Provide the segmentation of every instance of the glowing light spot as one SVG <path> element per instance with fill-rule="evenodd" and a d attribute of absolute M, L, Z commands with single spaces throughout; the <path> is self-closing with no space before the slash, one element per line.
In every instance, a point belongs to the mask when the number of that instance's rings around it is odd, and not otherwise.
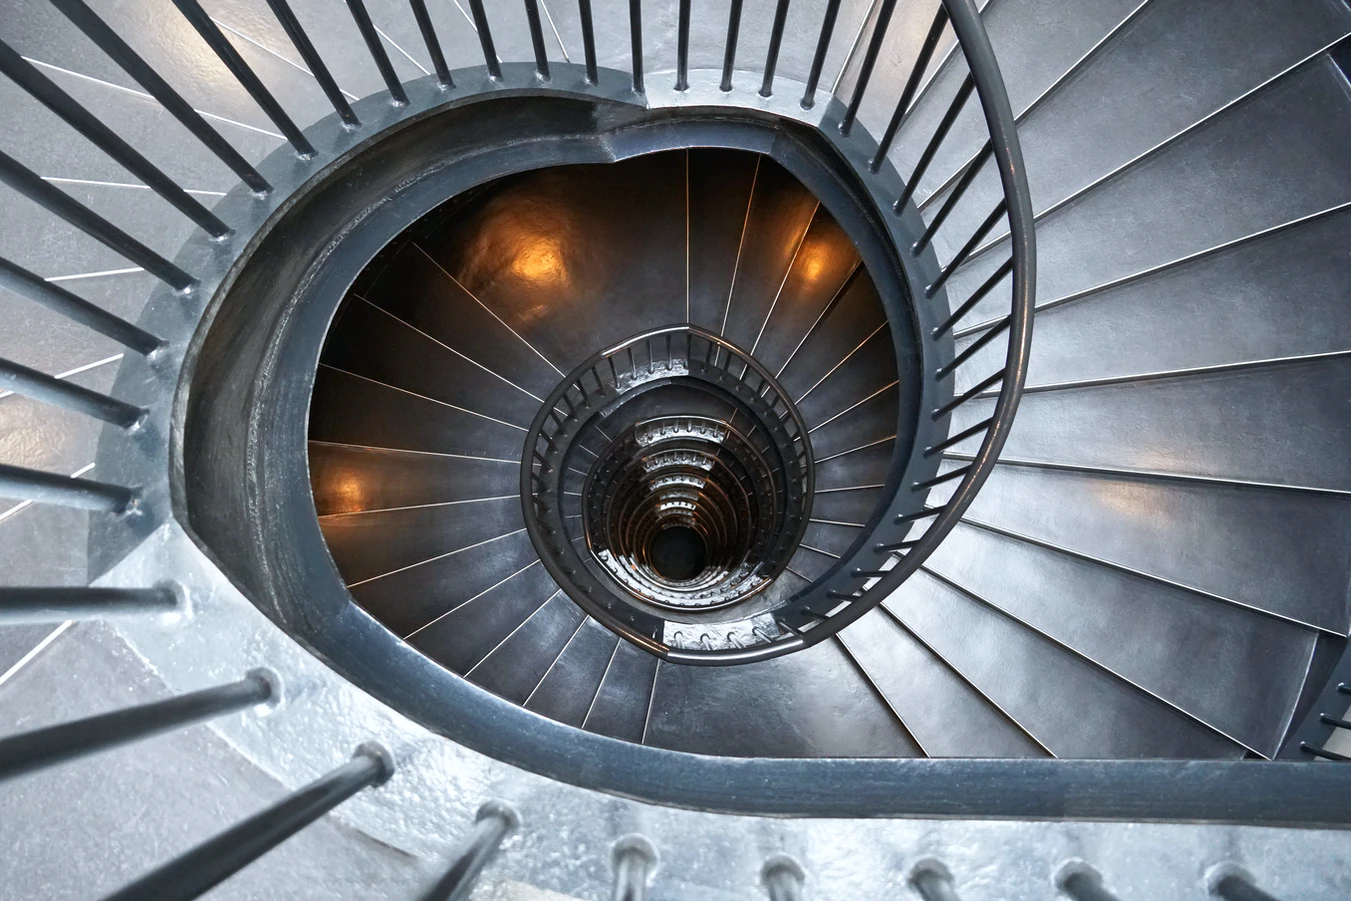
<path fill-rule="evenodd" d="M 512 260 L 511 271 L 516 276 L 535 283 L 553 284 L 564 283 L 567 279 L 567 275 L 562 246 L 558 241 L 548 236 L 532 236 L 521 241 Z"/>

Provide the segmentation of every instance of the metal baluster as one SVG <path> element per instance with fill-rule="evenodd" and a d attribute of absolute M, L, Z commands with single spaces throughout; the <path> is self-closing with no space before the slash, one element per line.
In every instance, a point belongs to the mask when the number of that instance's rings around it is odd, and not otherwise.
<path fill-rule="evenodd" d="M 987 418 L 952 436 L 926 449 L 923 454 L 924 458 L 929 458 L 975 435 L 988 428 L 993 423 L 993 418 Z"/>
<path fill-rule="evenodd" d="M 472 16 L 485 60 L 485 64 L 492 79 L 502 79 L 501 67 L 497 57 L 488 21 L 484 7 L 483 0 L 469 0 Z"/>
<path fill-rule="evenodd" d="M 951 374 L 957 368 L 971 358 L 978 351 L 1009 327 L 1012 316 L 1005 316 L 994 324 L 988 331 L 970 345 L 947 364 L 939 369 L 936 374 L 936 378 L 941 380 Z"/>
<path fill-rule="evenodd" d="M 529 30 L 531 37 L 536 64 L 536 72 L 540 79 L 546 81 L 550 78 L 549 66 L 547 58 L 543 29 L 537 0 L 524 0 Z"/>
<path fill-rule="evenodd" d="M 229 42 L 196 0 L 171 0 L 174 4 L 264 112 L 302 157 L 314 156 L 314 148 L 253 71 Z"/>
<path fill-rule="evenodd" d="M 764 75 L 759 94 L 764 97 L 770 97 L 772 93 L 773 80 L 776 68 L 784 31 L 790 0 L 778 0 L 771 29 L 771 33 L 764 71 Z"/>
<path fill-rule="evenodd" d="M 910 884 L 924 901 L 960 901 L 951 875 L 948 869 L 938 861 L 926 860 L 916 864 L 909 877 Z"/>
<path fill-rule="evenodd" d="M 81 0 L 51 0 L 52 4 L 149 93 L 172 115 L 254 191 L 263 194 L 271 190 L 270 184 L 216 131 L 127 44 Z"/>
<path fill-rule="evenodd" d="M 912 488 L 912 492 L 919 492 L 935 486 L 961 477 L 967 474 L 971 467 L 965 466 L 935 477 L 915 484 Z"/>
<path fill-rule="evenodd" d="M 1004 378 L 1007 372 L 1007 368 L 1003 368 L 980 382 L 962 394 L 935 410 L 932 415 L 932 419 L 936 421 L 962 404 L 972 399 Z"/>
<path fill-rule="evenodd" d="M 804 876 L 803 871 L 796 861 L 785 855 L 776 855 L 767 861 L 762 871 L 762 878 L 770 901 L 802 901 Z M 805 609 L 801 612 L 813 617 L 819 617 L 823 621 L 827 618 Z"/>
<path fill-rule="evenodd" d="M 1003 264 L 959 307 L 941 324 L 932 332 L 935 338 L 939 337 L 949 330 L 1013 270 L 1014 261 L 1011 257 Z"/>
<path fill-rule="evenodd" d="M 347 0 L 347 4 L 370 53 L 385 84 L 396 104 L 402 106 L 408 104 L 408 98 L 387 54 L 363 0 Z"/>
<path fill-rule="evenodd" d="M 865 93 L 892 15 L 896 4 L 896 0 L 882 0 L 878 18 L 867 48 L 855 89 L 839 127 L 840 134 L 848 136 L 856 119 L 858 110 Z"/>
<path fill-rule="evenodd" d="M 974 89 L 974 77 L 968 73 L 927 146 L 894 206 L 897 211 L 901 210 L 906 206 L 949 131 Z"/>
<path fill-rule="evenodd" d="M 1076 901 L 1119 901 L 1116 895 L 1106 889 L 1099 872 L 1079 862 L 1073 862 L 1062 869 L 1055 879 L 1056 885 L 1063 893 Z"/>
<path fill-rule="evenodd" d="M 160 196 L 214 237 L 221 237 L 231 232 L 228 226 L 96 117 L 23 58 L 7 44 L 0 40 L 0 70 L 17 85 L 57 115 L 116 162 L 140 179 Z"/>
<path fill-rule="evenodd" d="M 579 9 L 584 51 L 586 80 L 590 84 L 595 85 L 598 81 L 598 68 L 595 44 L 594 27 L 590 0 L 579 0 Z"/>
<path fill-rule="evenodd" d="M 893 115 L 884 132 L 874 155 L 869 164 L 870 170 L 875 173 L 880 169 L 881 163 L 891 146 L 908 109 L 918 90 L 920 81 L 929 64 L 948 19 L 946 7 L 940 2 L 939 7 L 899 99 Z"/>
<path fill-rule="evenodd" d="M 0 740 L 0 781 L 222 715 L 275 700 L 279 686 L 275 677 L 263 671 L 254 671 L 240 681 L 178 696 L 165 700 L 36 730 Z"/>
<path fill-rule="evenodd" d="M 496 853 L 503 840 L 519 826 L 519 817 L 509 806 L 496 802 L 490 802 L 479 808 L 474 827 L 456 851 L 447 872 L 422 896 L 422 901 L 467 901 L 480 874 Z"/>
<path fill-rule="evenodd" d="M 949 195 L 914 247 L 913 252 L 918 254 L 925 248 L 969 187 L 985 163 L 993 155 L 993 143 L 988 139 L 982 149 L 972 161 L 949 193 Z"/>
<path fill-rule="evenodd" d="M 10 361 L 0 358 L 0 390 L 7 390 L 125 428 L 135 425 L 145 415 L 146 410 Z"/>
<path fill-rule="evenodd" d="M 0 587 L 0 624 L 4 625 L 60 622 L 116 616 L 169 613 L 177 609 L 178 599 L 172 589 L 166 587 L 142 589 L 83 587 Z"/>
<path fill-rule="evenodd" d="M 735 60 L 742 10 L 743 0 L 731 0 L 722 74 L 720 85 L 720 90 L 724 92 L 731 92 L 733 85 L 732 76 Z"/>
<path fill-rule="evenodd" d="M 421 35 L 436 72 L 439 84 L 448 89 L 454 89 L 454 83 L 449 70 L 426 6 L 425 0 L 410 0 L 410 4 Z"/>
<path fill-rule="evenodd" d="M 810 109 L 814 106 L 815 95 L 838 16 L 841 0 L 827 0 L 822 27 L 801 102 L 802 109 Z"/>
<path fill-rule="evenodd" d="M 58 286 L 0 257 L 0 286 L 18 294 L 120 343 L 141 354 L 150 354 L 164 343 L 153 335 Z"/>
<path fill-rule="evenodd" d="M 645 901 L 648 880 L 657 859 L 655 851 L 649 842 L 641 836 L 631 835 L 620 839 L 615 845 L 613 851 L 614 884 L 611 901 Z"/>
<path fill-rule="evenodd" d="M 363 789 L 381 784 L 393 774 L 393 764 L 387 752 L 375 745 L 363 745 L 349 762 L 301 789 L 281 802 L 245 820 L 108 897 L 107 901 L 187 901 L 203 894 Z"/>
<path fill-rule="evenodd" d="M 1004 217 L 1007 211 L 1007 201 L 1002 198 L 995 208 L 974 232 L 965 244 L 944 267 L 937 278 L 926 289 L 926 297 L 931 298 L 937 293 L 956 270 L 963 264 L 998 221 Z"/>
<path fill-rule="evenodd" d="M 127 512 L 136 499 L 136 492 L 126 487 L 80 478 L 72 478 L 0 463 L 0 497 L 43 503 L 50 503 L 74 508 L 105 512 L 120 513 Z"/>
<path fill-rule="evenodd" d="M 119 254 L 150 272 L 176 289 L 183 290 L 194 284 L 192 277 L 108 221 L 73 199 L 6 154 L 0 151 L 0 182 L 7 185 L 83 231 Z"/>
<path fill-rule="evenodd" d="M 644 93 L 643 61 L 642 30 L 641 0 L 629 0 L 630 33 L 632 56 L 632 79 L 633 91 L 638 94 Z"/>
<path fill-rule="evenodd" d="M 344 123 L 353 126 L 360 126 L 359 120 L 289 6 L 285 0 L 266 0 L 269 6 L 336 111 Z"/>
<path fill-rule="evenodd" d="M 689 88 L 688 79 L 690 24 L 692 8 L 692 0 L 680 0 L 678 20 L 677 61 L 677 78 L 674 90 L 683 91 Z"/>

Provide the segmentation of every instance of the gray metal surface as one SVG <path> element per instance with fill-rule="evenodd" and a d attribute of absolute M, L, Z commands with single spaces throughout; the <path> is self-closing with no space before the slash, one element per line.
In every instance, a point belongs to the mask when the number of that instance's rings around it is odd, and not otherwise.
<path fill-rule="evenodd" d="M 1344 489 L 1345 437 L 1338 430 L 1345 417 L 1335 401 L 1346 394 L 1337 360 L 1235 373 L 1029 395 L 1006 456 L 1035 462 L 1199 474 L 1207 479 L 1174 479 L 1114 472 L 1095 474 L 1041 467 L 999 467 L 970 512 L 970 517 L 1235 601 L 1346 634 L 1344 501 L 1339 493 L 1295 491 L 1207 480 L 1212 476 Z M 811 897 L 879 897 L 896 892 L 916 858 L 937 853 L 947 861 L 963 899 L 1045 897 L 1053 891 L 1051 876 L 1068 857 L 1087 857 L 1122 898 L 1158 895 L 1204 898 L 1201 870 L 1213 863 L 1236 861 L 1255 873 L 1259 884 L 1279 897 L 1341 897 L 1351 890 L 1344 874 L 1346 839 L 1342 833 L 1185 826 L 915 821 L 855 823 L 813 820 L 771 821 L 653 807 L 551 783 L 438 739 L 394 717 L 415 750 L 419 770 L 400 776 L 384 798 L 367 800 L 344 816 L 391 843 L 433 859 L 464 827 L 469 813 L 486 794 L 506 793 L 527 809 L 550 811 L 547 819 L 507 848 L 502 873 L 490 876 L 484 890 L 505 898 L 529 898 L 535 887 L 582 897 L 603 897 L 608 885 L 606 843 L 620 832 L 641 828 L 651 835 L 663 858 L 657 884 L 670 897 L 757 897 L 759 869 L 770 852 L 789 851 L 805 863 Z M 1286 118 L 1242 112 L 1231 135 L 1210 152 L 1191 144 L 1115 180 L 1044 220 L 1045 301 L 1054 300 L 1346 201 L 1342 184 L 1334 179 L 1346 138 L 1335 127 L 1346 120 L 1338 72 L 1323 65 L 1328 81 L 1298 83 L 1268 107 L 1289 112 Z M 1345 350 L 1336 299 L 1343 279 L 1331 264 L 1339 260 L 1340 216 L 1216 257 L 1207 271 L 1204 262 L 1077 300 L 1045 316 L 1031 375 L 1043 384 Z M 1046 172 L 1053 189 L 1106 175 L 1110 153 L 1129 154 L 1132 144 L 1104 137 L 1147 136 L 1152 128 L 1186 127 L 1197 110 L 1233 99 L 1235 87 L 1267 76 L 1253 56 L 1276 61 L 1301 46 L 1285 28 L 1328 28 L 1334 38 L 1344 10 L 1334 4 L 1317 6 L 1318 16 L 1286 16 L 1245 32 L 1261 3 L 1231 5 L 1189 33 L 1181 16 L 1202 15 L 1204 8 L 1153 1 L 1149 8 L 1154 38 L 1174 41 L 1180 52 L 1164 58 L 1164 43 L 1120 40 L 1105 47 L 1097 88 L 1089 77 L 1064 86 L 1064 98 L 1028 119 L 1031 131 L 1075 149 L 1076 171 L 1028 153 L 1031 173 Z M 332 673 L 283 638 L 226 586 L 219 595 L 203 581 L 199 609 L 186 633 L 158 625 L 138 627 L 137 641 L 176 686 L 187 687 L 263 654 L 293 661 L 309 691 L 310 711 L 286 709 L 267 723 L 232 722 L 226 731 L 240 747 L 291 786 L 334 764 L 325 752 L 369 731 L 365 715 L 389 724 L 388 710 L 333 679 Z M 229 810 L 212 808 L 197 837 L 185 838 L 174 818 L 204 813 L 189 790 L 201 768 L 200 748 L 173 748 L 173 769 L 147 773 L 144 762 L 130 759 L 112 772 L 135 775 L 121 783 L 94 773 L 63 772 L 17 787 L 4 821 L 24 853 L 7 858 L 15 868 L 3 881 L 34 897 L 83 897 L 91 885 L 114 887 L 88 877 L 109 872 L 100 857 L 90 869 L 75 865 L 61 842 L 34 843 L 52 797 L 83 797 L 88 831 L 72 841 L 83 847 L 102 846 L 121 826 L 128 793 L 149 800 L 137 821 L 144 833 L 163 829 L 176 850 L 215 830 L 217 818 L 238 819 L 282 792 L 264 783 L 255 801 L 241 795 L 252 778 L 231 751 L 221 750 L 216 765 L 230 774 Z M 1131 754 L 1136 746 L 1120 743 L 1119 724 L 1083 701 L 1046 700 L 1030 711 L 1038 684 L 1021 693 L 1005 683 L 1006 659 L 993 677 L 962 655 L 966 648 L 940 645 L 947 664 L 905 635 L 878 610 L 844 634 L 844 640 L 866 671 L 872 662 L 875 684 L 931 754 L 943 752 L 943 738 L 965 747 L 1033 751 L 953 668 L 980 684 L 1040 727 L 1061 707 L 1074 715 L 1063 729 L 1072 738 L 1091 730 L 1082 743 L 1100 751 L 1106 737 L 1114 753 Z M 371 841 L 324 832 L 220 890 L 222 897 L 328 897 L 405 892 L 414 882 L 398 858 Z M 1016 110 L 1131 4 L 1082 6 L 1045 23 L 1010 0 L 994 0 L 985 21 L 1043 29 L 1043 43 L 993 36 L 1011 86 Z M 179 21 L 141 4 L 122 4 L 103 11 L 112 21 L 142 23 L 137 49 L 179 76 L 195 105 L 264 128 L 267 123 Z M 519 704 L 560 650 L 596 631 L 593 623 L 578 633 L 576 612 L 552 599 L 527 620 L 469 675 Z M 84 515 L 30 507 L 1 522 L 0 562 L 23 581 L 83 581 L 83 554 L 68 539 L 83 534 Z M 1084 565 L 1074 585 L 1080 593 L 1101 580 L 1142 586 L 1129 603 L 1175 599 L 1166 616 L 1209 606 L 1226 612 L 1203 623 L 1202 636 L 1257 634 L 1264 643 L 1287 635 L 1282 653 L 1226 657 L 1240 667 L 1292 663 L 1288 636 L 1305 634 L 1300 629 L 1211 599 L 1148 583 L 1117 570 Z M 2 201 L 32 227 L 5 229 L 4 249 L 45 274 L 59 275 L 119 268 L 123 264 L 83 239 L 66 235 L 6 195 Z M 44 312 L 21 304 L 5 320 L 0 354 L 56 374 L 111 355 L 88 338 L 56 330 Z M 459 500 L 458 491 L 482 478 L 486 496 L 496 494 L 492 463 L 405 454 L 376 470 L 385 474 L 367 507 L 407 506 L 396 482 L 411 478 L 440 500 Z M 47 5 L 27 3 L 5 25 L 23 29 L 12 40 L 21 51 L 118 83 L 127 83 L 124 75 L 81 41 Z M 327 59 L 345 61 L 338 74 L 344 87 L 363 95 L 381 86 L 352 22 L 319 3 L 294 4 Z M 5 149 L 41 148 L 64 169 L 40 174 L 126 180 L 73 141 L 50 141 L 53 130 L 7 92 L 0 106 L 17 127 Z M 5 433 L 4 449 L 72 463 L 71 472 L 87 464 L 78 430 L 62 423 L 42 431 L 22 410 L 20 398 L 3 398 L 0 413 L 15 427 Z M 494 554 L 480 552 L 483 567 L 468 566 L 473 547 L 447 559 L 456 563 L 431 575 L 436 563 L 408 571 L 411 582 L 385 581 L 388 603 L 407 604 L 452 581 L 459 600 L 489 587 Z M 34 668 L 21 674 L 36 681 L 0 685 L 0 691 L 25 687 L 27 702 L 46 711 L 78 712 L 81 697 L 70 678 L 75 664 L 116 645 L 106 636 L 53 663 L 49 672 Z M 231 38 L 301 121 L 311 121 L 327 109 L 310 77 L 231 32 Z M 183 240 L 159 228 L 172 222 L 141 189 L 87 187 L 88 202 L 146 228 L 145 239 L 170 254 Z M 64 87 L 109 111 L 133 139 L 173 128 L 153 106 L 131 95 L 56 73 Z M 184 139 L 156 161 L 194 187 L 225 190 L 230 184 L 222 169 Z M 127 273 L 70 283 L 123 315 L 133 315 L 148 288 L 144 273 Z M 290 59 L 295 54 L 261 4 L 222 3 L 216 15 Z M 465 16 L 451 4 L 433 4 L 433 15 L 449 56 L 472 61 L 479 49 Z M 1061 658 L 1066 683 L 1086 692 L 1103 691 L 1088 665 L 1039 639 L 1010 638 L 1008 647 L 1037 649 L 1037 655 Z M 489 8 L 503 59 L 525 59 L 530 51 L 519 8 Z M 823 464 L 818 475 L 822 487 L 870 484 L 864 461 L 880 459 L 865 449 Z M 675 3 L 645 8 L 655 68 L 669 67 L 674 56 L 671 34 Z M 377 25 L 420 60 L 424 53 L 402 5 L 371 3 Z M 794 4 L 782 72 L 796 74 L 804 57 L 801 18 L 816 20 L 815 4 Z M 579 54 L 575 10 L 567 4 L 549 5 L 563 42 L 548 41 L 549 55 Z M 699 5 L 695 18 L 709 66 L 720 62 L 718 36 L 725 24 L 725 9 L 706 11 Z M 958 724 L 926 723 L 934 708 L 907 709 L 905 699 L 928 699 L 922 685 L 969 712 Z M 558 374 L 525 355 L 514 358 L 521 371 L 503 376 L 543 396 Z M 842 60 L 865 12 L 864 4 L 846 3 L 826 79 Z M 766 4 L 748 4 L 742 59 L 761 60 Z M 608 59 L 622 61 L 627 56 L 627 23 L 617 14 L 602 24 L 601 45 Z M 491 323 L 448 322 L 443 334 L 418 326 L 471 358 L 476 348 L 453 343 L 458 335 L 489 336 Z M 973 577 L 1008 571 L 1012 560 L 1059 556 L 1031 545 L 990 536 L 989 542 L 1020 546 L 1015 557 L 1000 556 Z M 243 128 L 223 126 L 250 159 L 259 159 L 277 140 Z M 337 472 L 353 458 L 369 459 L 369 450 L 315 444 L 312 453 Z M 80 679 L 79 685 L 123 685 L 150 678 L 132 669 Z M 1272 710 L 1256 706 L 1206 709 L 1244 721 L 1270 723 Z M 1075 639 L 1091 621 L 1075 617 L 1071 614 L 1045 626 L 1063 640 Z M 1216 750 L 1184 720 L 1166 738 L 1190 737 L 1189 754 Z M 1171 124 L 1155 111 L 1162 99 L 1199 104 Z M 970 620 L 985 629 L 1009 629 L 1007 622 L 967 602 Z M 128 856 L 116 864 L 127 878 L 152 864 L 160 855 Z M 1234 36 L 1245 51 L 1221 54 L 1211 45 L 1190 39 Z M 1168 175 L 1214 169 L 1218 177 L 1190 185 L 1168 181 Z M 1128 90 L 1143 73 L 1180 72 L 1157 78 L 1166 90 Z M 1083 122 L 1090 143 L 1070 144 L 1060 126 Z M 1066 565 L 1036 569 L 1013 587 L 1025 591 L 1048 572 L 1064 572 Z M 954 283 L 954 297 L 980 280 L 975 265 Z M 294 757 L 275 743 L 278 735 L 305 737 Z M 943 91 L 934 91 L 916 111 L 924 114 L 946 104 Z M 1150 101 L 1148 114 L 1120 114 L 1119 103 Z M 421 74 L 406 58 L 392 51 L 395 65 L 406 78 Z M 1280 142 L 1292 152 L 1286 156 L 1253 153 L 1253 148 Z M 119 850 L 148 850 L 145 834 L 118 844 Z M 1276 329 L 1278 311 L 1294 306 L 1303 314 Z M 336 491 L 319 511 L 339 512 L 346 499 Z M 599 670 L 593 683 L 577 691 L 589 703 L 602 684 Z M 1102 115 L 1109 126 L 1089 131 L 1085 114 Z M 1166 328 L 1169 320 L 1195 323 L 1196 331 Z M 1129 649 L 1094 644 L 1103 658 Z M 528 561 L 529 542 L 515 543 L 523 567 Z M 298 864 L 310 879 L 281 878 Z M 1169 719 L 1150 706 L 1144 724 Z M 1179 689 L 1216 689 L 1202 678 Z M 201 789 L 215 799 L 223 796 L 215 781 Z M 1133 705 L 1109 683 L 1114 704 Z M 893 674 L 913 669 L 918 687 Z M 745 212 L 744 203 L 729 201 L 732 218 Z M 1265 554 L 1285 562 L 1279 567 L 1261 565 Z M 915 16 L 915 35 L 926 25 L 927 13 Z M 904 593 L 891 604 L 908 616 Z M 1275 679 L 1256 683 L 1265 690 L 1279 692 Z M 1237 185 L 1260 186 L 1263 193 L 1231 190 Z M 607 668 L 614 652 L 607 647 L 598 667 Z M 1076 596 L 1066 592 L 1053 598 L 1072 606 Z M 936 166 L 933 178 L 948 176 L 951 166 Z M 39 636 L 5 632 L 26 644 Z M 1302 125 L 1327 124 L 1317 133 L 1300 130 Z M 1170 671 L 1159 667 L 1144 675 L 1163 677 Z M 870 629 L 890 640 L 869 642 Z M 482 586 L 461 595 L 476 577 Z M 965 526 L 951 540 L 977 531 Z M 531 660 L 530 667 L 513 666 L 512 660 Z M 1263 622 L 1254 633 L 1242 625 Z M 975 203 L 968 216 L 984 215 Z M 1200 415 L 1215 410 L 1213 424 Z M 1002 603 L 992 590 L 985 600 Z M 1190 90 L 1171 90 L 1183 80 Z M 951 235 L 962 236 L 954 218 Z M 177 796 L 177 805 L 156 805 Z"/>

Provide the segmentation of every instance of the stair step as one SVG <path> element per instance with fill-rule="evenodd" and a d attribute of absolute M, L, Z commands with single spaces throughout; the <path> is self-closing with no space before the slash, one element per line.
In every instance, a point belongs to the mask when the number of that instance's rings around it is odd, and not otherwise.
<path fill-rule="evenodd" d="M 1342 251 L 1351 239 L 1351 207 L 1344 206 L 1203 255 L 1038 311 L 1027 383 L 1028 387 L 1337 351 L 1351 349 L 1351 312 L 1341 300 L 1343 286 L 1351 283 L 1351 260 Z M 980 373 L 1002 367 L 1006 349 L 997 341 L 980 351 L 956 373 L 958 391 L 975 384 Z M 957 339 L 957 353 L 977 339 L 978 332 Z M 1204 327 L 1205 340 L 1198 340 L 1197 329 Z M 1191 328 L 1179 328 L 1180 322 L 1197 324 Z"/>
<path fill-rule="evenodd" d="M 505 460 L 519 460 L 526 433 L 524 429 L 450 406 L 444 403 L 320 364 L 316 378 L 310 415 L 310 439 L 328 442 Z"/>
<path fill-rule="evenodd" d="M 923 570 L 909 580 L 885 603 L 888 610 L 1057 756 L 1083 758 L 1173 757 L 1190 758 L 1240 758 L 1245 750 L 1239 745 L 974 599 Z"/>
<path fill-rule="evenodd" d="M 1351 394 L 1351 357 L 1336 356 L 1211 372 L 1026 394 L 1003 453 L 1012 459 L 1067 465 L 1168 473 L 1340 491 L 1351 490 L 1351 476 L 1343 463 L 1351 432 L 1342 399 Z M 992 399 L 970 402 L 953 415 L 954 432 L 990 415 Z M 952 450 L 970 454 L 976 443 L 965 441 Z"/>
<path fill-rule="evenodd" d="M 1059 552 L 967 525 L 959 525 L 927 561 L 928 568 L 1052 639 L 1072 649 L 1267 757 L 1273 757 L 1283 738 L 1307 670 L 1318 632 Z M 1207 675 L 1198 678 L 1198 661 Z"/>
<path fill-rule="evenodd" d="M 1043 303 L 1086 290 L 1351 201 L 1351 99 L 1346 90 L 1346 79 L 1326 55 L 1321 55 L 1257 90 L 1074 199 L 1042 215 L 1037 223 L 1038 257 L 1037 301 Z M 973 259 L 949 282 L 948 297 L 963 299 L 1005 260 L 1004 242 L 995 242 L 989 251 Z M 970 314 L 970 323 L 999 316 L 1008 291 L 999 287 Z M 1282 140 L 1253 140 L 1254 135 L 1278 135 Z"/>
<path fill-rule="evenodd" d="M 641 744 L 647 727 L 654 679 L 659 663 L 657 658 L 626 641 L 620 641 L 610 662 L 583 723 L 583 727 L 587 731 Z"/>
<path fill-rule="evenodd" d="M 1061 202 L 1329 44 L 1351 31 L 1351 11 L 1339 0 L 1319 0 L 1308 4 L 1302 15 L 1292 16 L 1284 0 L 1248 0 L 1240 6 L 1220 0 L 1153 0 L 1102 48 L 1086 66 L 1022 121 L 1019 130 L 1035 212 L 1040 213 Z M 986 167 L 945 227 L 938 245 L 941 259 L 949 257 L 1003 193 L 993 166 Z M 1247 135 L 1269 133 L 1254 125 Z M 1215 172 L 1232 180 L 1232 169 Z M 1244 141 L 1257 149 L 1261 142 Z"/>
<path fill-rule="evenodd" d="M 428 557 L 409 563 L 406 567 L 349 587 L 357 603 L 398 635 L 404 636 L 536 561 L 538 557 L 522 526 L 516 525 L 517 531 L 493 532 L 491 527 L 481 530 L 487 537 L 469 545 L 451 544 L 437 545 Z M 341 554 L 334 552 L 335 559 L 342 559 Z M 518 501 L 515 514 L 519 522 Z"/>
<path fill-rule="evenodd" d="M 1155 0 L 1100 0 L 1077 4 L 1072 15 L 1049 14 L 1040 0 L 996 0 L 983 6 L 981 19 L 988 33 L 1015 114 L 1023 114 L 1040 96 L 1070 72 L 1137 9 Z M 909 175 L 968 71 L 963 55 L 955 52 L 935 75 L 923 95 L 913 105 L 890 156 L 903 178 Z M 971 101 L 955 121 L 916 194 L 916 201 L 922 203 L 978 152 L 990 134 L 978 103 Z"/>
<path fill-rule="evenodd" d="M 646 744 L 675 750 L 735 757 L 914 757 L 922 754 L 864 676 L 837 644 L 823 642 L 803 651 L 754 664 L 704 667 L 663 665 L 658 673 Z"/>
<path fill-rule="evenodd" d="M 321 517 L 331 514 L 476 500 L 480 498 L 517 497 L 519 493 L 519 465 L 463 458 L 313 442 L 309 443 L 309 456 L 316 511 Z"/>
<path fill-rule="evenodd" d="M 720 333 L 739 261 L 743 232 L 746 226 L 752 187 L 758 180 L 759 160 L 742 152 L 705 148 L 687 150 L 687 212 L 688 321 L 715 334 Z"/>
<path fill-rule="evenodd" d="M 492 589 L 470 598 L 408 637 L 410 643 L 447 668 L 463 675 L 484 659 L 519 627 L 558 593 L 559 589 L 544 567 L 537 562 L 502 578 Z"/>
<path fill-rule="evenodd" d="M 336 368 L 526 429 L 530 426 L 542 401 L 517 387 L 380 308 L 354 297 L 338 315 L 324 348 L 323 362 Z"/>
<path fill-rule="evenodd" d="M 1012 758 L 1049 756 L 1021 728 L 895 620 L 884 608 L 877 609 L 850 626 L 838 636 L 928 756 Z"/>
<path fill-rule="evenodd" d="M 581 727 L 621 639 L 589 618 L 569 642 L 524 704 L 527 709 L 568 725 Z"/>
<path fill-rule="evenodd" d="M 966 518 L 1284 617 L 1344 635 L 1351 629 L 1346 586 L 1351 580 L 1351 563 L 1343 552 L 1351 543 L 1351 496 L 1230 483 L 1202 481 L 1117 472 L 1077 471 L 1018 465 L 1008 459 L 996 467 L 967 512 Z"/>
<path fill-rule="evenodd" d="M 562 593 L 556 593 L 515 632 L 466 674 L 467 678 L 486 689 L 516 704 L 523 704 L 573 637 L 577 634 L 586 617 L 571 599 Z"/>

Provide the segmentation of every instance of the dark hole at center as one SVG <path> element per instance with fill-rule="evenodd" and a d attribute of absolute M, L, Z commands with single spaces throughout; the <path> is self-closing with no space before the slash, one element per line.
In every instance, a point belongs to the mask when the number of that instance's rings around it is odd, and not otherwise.
<path fill-rule="evenodd" d="M 652 566 L 661 577 L 673 581 L 688 581 L 699 575 L 705 569 L 707 558 L 707 548 L 701 536 L 693 529 L 681 525 L 659 531 L 651 540 L 648 556 Z"/>

